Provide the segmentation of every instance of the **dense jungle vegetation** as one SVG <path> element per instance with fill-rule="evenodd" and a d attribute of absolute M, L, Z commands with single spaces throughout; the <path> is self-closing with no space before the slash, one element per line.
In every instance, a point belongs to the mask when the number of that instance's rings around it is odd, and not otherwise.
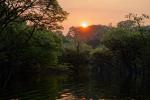
<path fill-rule="evenodd" d="M 149 16 L 145 14 L 139 15 L 130 13 L 126 16 L 126 20 L 119 22 L 117 26 L 95 25 L 88 26 L 87 28 L 72 26 L 65 37 L 61 31 L 63 27 L 59 24 L 67 18 L 68 13 L 61 8 L 56 0 L 30 0 L 30 2 L 27 0 L 1 0 L 0 3 L 0 88 L 6 88 L 12 82 L 14 78 L 22 78 L 28 75 L 27 79 L 33 77 L 41 73 L 65 73 L 77 81 L 81 81 L 87 80 L 89 76 L 89 72 L 92 73 L 91 77 L 99 82 L 101 82 L 104 87 L 112 89 L 114 94 L 125 93 L 135 95 L 149 95 L 150 85 L 150 25 L 144 23 L 149 20 Z"/>

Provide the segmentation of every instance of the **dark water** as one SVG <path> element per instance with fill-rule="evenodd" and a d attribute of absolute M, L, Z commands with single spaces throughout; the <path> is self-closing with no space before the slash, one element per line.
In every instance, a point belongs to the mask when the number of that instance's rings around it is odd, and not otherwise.
<path fill-rule="evenodd" d="M 117 88 L 110 89 L 112 88 L 105 86 L 105 84 L 101 84 L 101 82 L 96 80 L 92 78 L 82 78 L 74 80 L 69 78 L 68 75 L 49 75 L 49 76 L 37 78 L 37 79 L 30 81 L 26 79 L 23 79 L 23 81 L 18 81 L 8 84 L 12 84 L 6 89 L 2 89 L 0 93 L 0 100 L 148 100 L 148 98 L 144 99 L 145 98 L 139 99 L 134 99 L 134 97 L 127 96 L 125 95 L 122 97 L 117 96 L 118 90 L 114 90 Z"/>

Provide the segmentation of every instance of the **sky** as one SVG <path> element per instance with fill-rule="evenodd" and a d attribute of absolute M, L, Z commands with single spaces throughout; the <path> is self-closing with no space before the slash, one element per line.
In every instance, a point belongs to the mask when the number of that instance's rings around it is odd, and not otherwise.
<path fill-rule="evenodd" d="M 80 26 L 81 23 L 85 21 L 86 22 L 90 24 L 88 25 L 98 25 L 96 24 L 109 25 L 111 22 L 113 25 L 117 25 L 115 24 L 120 21 L 125 20 L 124 16 L 130 13 L 142 14 L 143 13 L 150 15 L 150 0 L 58 0 L 59 3 L 63 9 L 70 13 L 67 20 L 63 22 L 64 29 L 64 33 L 68 33 L 67 32 L 69 28 L 69 27 L 74 26 Z"/>

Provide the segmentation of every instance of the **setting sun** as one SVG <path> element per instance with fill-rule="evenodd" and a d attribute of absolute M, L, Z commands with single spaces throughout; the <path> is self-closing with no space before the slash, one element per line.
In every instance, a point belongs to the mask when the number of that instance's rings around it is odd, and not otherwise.
<path fill-rule="evenodd" d="M 83 22 L 82 21 L 81 26 L 84 28 L 88 27 L 88 23 L 87 22 Z"/>

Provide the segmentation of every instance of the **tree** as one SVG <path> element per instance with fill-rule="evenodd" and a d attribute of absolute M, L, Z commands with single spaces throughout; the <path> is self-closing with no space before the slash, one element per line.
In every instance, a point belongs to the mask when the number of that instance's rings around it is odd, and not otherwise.
<path fill-rule="evenodd" d="M 88 44 L 95 48 L 99 46 L 100 45 L 100 41 L 102 37 L 102 35 L 108 31 L 109 29 L 109 27 L 104 25 L 92 25 L 90 26 L 86 27 L 88 28 L 76 27 L 72 27 L 70 28 L 68 33 L 67 36 L 74 38 L 78 37 L 80 40 L 84 41 Z"/>
<path fill-rule="evenodd" d="M 16 22 L 18 23 L 9 24 L 9 27 L 7 27 L 7 31 L 2 32 L 5 34 L 7 34 L 7 39 L 4 41 L 0 39 L 1 42 L 0 43 L 1 50 L 0 55 L 1 55 L 0 60 L 0 78 L 1 82 L 0 86 L 5 87 L 10 80 L 13 76 L 17 76 L 27 75 L 27 73 L 30 75 L 32 74 L 32 75 L 36 72 L 42 71 L 42 69 L 49 68 L 58 64 L 58 60 L 57 58 L 59 54 L 60 56 L 61 40 L 55 33 L 54 33 L 44 29 L 35 29 L 34 35 L 32 37 L 29 42 L 25 42 L 28 37 L 28 32 L 29 34 L 31 30 L 32 32 L 32 28 L 28 27 L 25 23 L 20 23 Z M 26 30 L 23 29 L 26 28 Z M 30 73 L 27 72 L 32 72 Z"/>
<path fill-rule="evenodd" d="M 92 66 L 93 73 L 97 75 L 95 76 L 99 78 L 97 79 L 102 82 L 104 82 L 104 84 L 108 84 L 107 83 L 110 85 L 109 83 L 111 82 L 111 76 L 113 75 L 111 75 L 113 67 L 113 56 L 112 51 L 105 47 L 99 47 L 101 48 L 97 48 L 91 51 L 91 57 L 90 59 Z"/>
<path fill-rule="evenodd" d="M 143 31 L 144 31 L 142 27 L 143 27 L 147 19 L 148 21 L 150 17 L 148 16 L 150 15 L 143 14 L 141 15 L 129 13 L 129 14 L 125 16 L 125 17 L 133 23 L 135 24 L 135 26 L 136 30 L 140 32 L 143 38 L 145 37 Z"/>
<path fill-rule="evenodd" d="M 139 28 L 144 24 L 145 20 L 149 19 L 149 15 L 144 14 L 140 15 L 135 14 L 131 13 L 130 13 L 124 17 L 131 21 L 135 22 L 135 23 L 138 27 Z"/>
<path fill-rule="evenodd" d="M 59 25 L 59 22 L 61 22 L 65 19 L 68 14 L 68 13 L 61 8 L 56 0 L 1 0 L 0 3 L 0 8 L 1 6 L 0 13 L 0 33 L 2 33 L 2 32 L 8 24 L 12 22 L 21 21 L 20 18 L 24 21 L 28 22 L 28 24 L 34 26 L 39 27 L 43 27 L 47 29 L 54 30 L 62 29 L 62 26 Z"/>
<path fill-rule="evenodd" d="M 145 44 L 147 40 L 143 40 L 143 37 L 142 37 L 140 32 L 133 32 L 128 30 L 122 29 L 117 29 L 119 28 L 115 29 L 104 35 L 103 42 L 106 47 L 110 49 L 113 53 L 113 55 L 115 59 L 115 66 L 118 66 L 118 69 L 120 69 L 120 76 L 119 74 L 121 81 L 121 87 L 124 89 L 122 91 L 130 93 L 134 92 L 135 93 L 140 91 L 138 91 L 139 87 L 139 84 L 141 84 L 141 80 L 142 80 L 139 75 L 142 73 L 142 69 L 145 69 L 143 65 L 144 64 L 138 63 L 144 60 L 142 59 L 141 58 L 141 49 L 146 47 L 146 44 Z M 138 85 L 138 89 L 137 87 Z M 132 90 L 131 88 L 132 86 Z"/>
<path fill-rule="evenodd" d="M 78 77 L 82 77 L 86 75 L 87 73 L 87 69 L 88 69 L 87 65 L 89 64 L 90 52 L 92 48 L 92 47 L 88 45 L 83 41 L 77 37 L 71 37 L 67 36 L 63 38 L 63 42 L 62 55 L 61 55 L 59 60 L 61 64 L 66 65 L 68 66 L 70 74 L 71 73 L 73 77 L 73 78 L 78 79 L 80 78 Z"/>
<path fill-rule="evenodd" d="M 122 28 L 130 30 L 134 30 L 134 29 L 136 26 L 135 21 L 129 20 L 124 20 L 126 21 L 122 21 L 117 24 L 117 25 L 118 28 Z"/>
<path fill-rule="evenodd" d="M 7 41 L 7 36 L 11 35 L 10 34 L 8 31 L 8 27 L 13 25 L 14 24 L 26 23 L 27 25 L 31 27 L 30 30 L 32 29 L 32 31 L 25 32 L 26 36 L 26 38 L 24 38 L 24 42 L 28 42 L 32 37 L 36 28 L 47 29 L 51 31 L 58 30 L 62 28 L 59 24 L 61 22 L 67 18 L 68 13 L 61 8 L 56 0 L 1 0 L 0 3 L 0 8 L 1 6 L 0 13 L 0 37 L 1 41 Z M 21 30 L 23 31 L 28 29 L 28 27 L 22 27 Z M 5 48 L 1 47 L 0 46 L 0 51 L 5 51 Z M 23 33 L 21 32 L 17 34 L 19 36 Z M 17 37 L 13 37 L 16 38 L 17 40 Z M 11 28 L 13 28 L 12 26 Z"/>
<path fill-rule="evenodd" d="M 0 73 L 0 79 L 1 81 L 0 86 L 5 87 L 12 77 L 19 73 L 18 77 L 24 74 L 30 70 L 31 74 L 32 74 L 38 70 L 44 68 L 52 66 L 57 64 L 57 58 L 59 54 L 61 43 L 61 39 L 57 36 L 58 35 L 53 33 L 54 31 L 62 29 L 62 28 L 63 27 L 58 24 L 67 18 L 68 13 L 61 8 L 56 0 L 1 0 L 0 3 L 0 56 L 1 54 L 0 61 Z M 21 72 L 25 72 L 25 73 L 21 73 Z"/>

